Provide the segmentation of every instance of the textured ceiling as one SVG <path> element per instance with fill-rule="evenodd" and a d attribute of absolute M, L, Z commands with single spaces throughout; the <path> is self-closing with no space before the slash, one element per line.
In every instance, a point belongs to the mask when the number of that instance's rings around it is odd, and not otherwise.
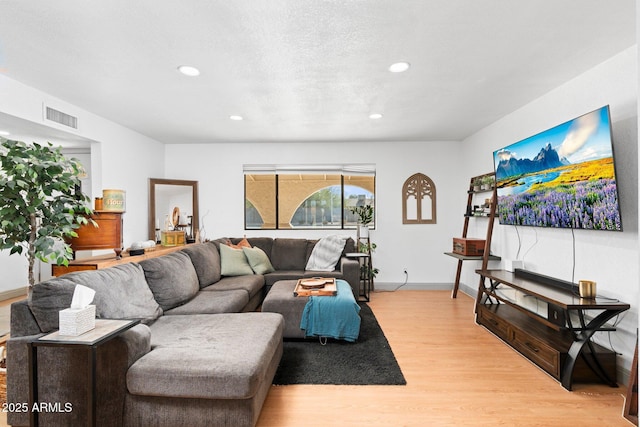
<path fill-rule="evenodd" d="M 232 1 L 188 0 L 1 0 L 0 5 L 0 73 L 166 143 L 237 141 L 396 141 L 460 140 L 619 52 L 636 44 L 634 0 L 402 0 L 236 0 Z M 189 79 L 175 70 L 182 63 L 199 67 L 201 76 Z M 412 66 L 406 73 L 394 74 L 386 71 L 390 63 L 407 60 Z M 244 121 L 228 120 L 231 114 L 243 115 Z M 373 112 L 385 115 L 381 120 L 368 119 Z"/>

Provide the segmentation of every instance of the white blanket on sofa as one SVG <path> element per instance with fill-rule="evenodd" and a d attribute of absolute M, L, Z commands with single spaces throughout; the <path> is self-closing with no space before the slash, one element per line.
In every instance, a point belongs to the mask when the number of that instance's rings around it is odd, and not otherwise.
<path fill-rule="evenodd" d="M 331 235 L 321 238 L 315 245 L 306 266 L 306 270 L 317 271 L 334 271 L 337 263 L 340 258 L 348 237 L 346 236 Z"/>

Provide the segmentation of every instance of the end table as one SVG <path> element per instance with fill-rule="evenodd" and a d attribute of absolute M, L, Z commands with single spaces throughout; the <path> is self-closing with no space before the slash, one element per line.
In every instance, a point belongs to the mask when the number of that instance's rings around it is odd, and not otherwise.
<path fill-rule="evenodd" d="M 370 253 L 358 252 L 348 253 L 344 254 L 348 258 L 357 259 L 360 265 L 359 278 L 360 282 L 358 296 L 358 301 L 364 301 L 369 302 L 370 298 L 370 293 L 372 286 L 372 278 L 370 273 L 371 267 L 371 257 Z"/>
<path fill-rule="evenodd" d="M 51 347 L 80 346 L 85 347 L 88 353 L 87 377 L 89 393 L 87 397 L 88 403 L 87 425 L 96 426 L 96 369 L 97 347 L 114 338 L 129 329 L 138 324 L 141 320 L 128 320 L 96 319 L 96 328 L 78 336 L 68 336 L 60 335 L 58 331 L 43 336 L 29 343 L 29 394 L 30 426 L 38 426 L 38 411 L 33 411 L 34 404 L 38 404 L 38 394 L 37 373 L 38 369 L 37 356 L 37 348 L 43 346 Z"/>

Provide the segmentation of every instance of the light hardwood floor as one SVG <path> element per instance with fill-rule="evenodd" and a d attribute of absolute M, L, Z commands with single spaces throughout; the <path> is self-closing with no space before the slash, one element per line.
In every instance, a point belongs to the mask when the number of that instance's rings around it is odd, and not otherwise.
<path fill-rule="evenodd" d="M 567 425 L 603 427 L 633 426 L 622 416 L 626 387 L 613 388 L 603 385 L 576 384 L 573 392 L 568 392 L 558 383 L 474 322 L 473 299 L 461 292 L 454 301 L 448 291 L 399 291 L 373 293 L 370 304 L 393 350 L 407 381 L 407 386 L 326 386 L 314 385 L 272 386 L 258 422 L 258 427 L 341 426 L 538 426 Z M 3 413 L 0 426 L 7 424 Z"/>
<path fill-rule="evenodd" d="M 258 427 L 319 426 L 544 426 L 560 425 L 593 426 L 632 426 L 623 416 L 625 387 L 613 388 L 603 385 L 575 385 L 574 391 L 568 392 L 557 382 L 474 322 L 473 299 L 462 293 L 453 301 L 448 291 L 398 291 L 373 293 L 370 305 L 387 337 L 407 381 L 407 386 L 321 386 L 301 385 L 272 387 L 264 406 L 258 423 Z"/>

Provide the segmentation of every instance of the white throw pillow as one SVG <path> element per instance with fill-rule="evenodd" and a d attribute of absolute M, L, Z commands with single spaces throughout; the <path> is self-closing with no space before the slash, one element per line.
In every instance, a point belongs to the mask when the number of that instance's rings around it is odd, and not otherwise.
<path fill-rule="evenodd" d="M 348 238 L 347 236 L 332 235 L 320 239 L 314 247 L 306 266 L 306 270 L 319 271 L 333 271 L 340 257 Z"/>

